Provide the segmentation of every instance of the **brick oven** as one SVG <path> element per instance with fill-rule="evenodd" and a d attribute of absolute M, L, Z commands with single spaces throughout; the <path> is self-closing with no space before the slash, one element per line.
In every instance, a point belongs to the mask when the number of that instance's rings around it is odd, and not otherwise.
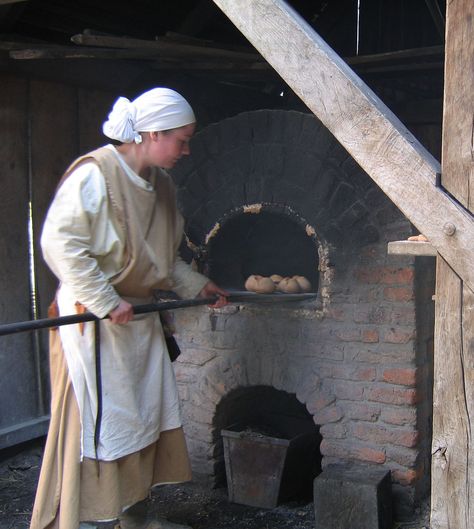
<path fill-rule="evenodd" d="M 412 226 L 314 116 L 294 111 L 266 110 L 245 113 L 212 125 L 198 133 L 191 143 L 192 154 L 174 170 L 190 248 L 197 265 L 225 288 L 242 291 L 245 278 L 251 274 L 306 275 L 312 282 L 315 298 L 305 302 L 235 304 L 216 311 L 203 306 L 175 313 L 178 340 L 183 351 L 175 365 L 182 401 L 186 433 L 195 474 L 223 483 L 224 475 L 221 430 L 234 422 L 262 422 L 277 430 L 280 423 L 293 434 L 314 430 L 317 434 L 312 453 L 307 456 L 315 472 L 329 464 L 354 461 L 391 470 L 395 514 L 407 517 L 429 488 L 432 403 L 432 378 L 434 263 L 430 257 L 387 256 L 387 243 L 412 235 Z"/>

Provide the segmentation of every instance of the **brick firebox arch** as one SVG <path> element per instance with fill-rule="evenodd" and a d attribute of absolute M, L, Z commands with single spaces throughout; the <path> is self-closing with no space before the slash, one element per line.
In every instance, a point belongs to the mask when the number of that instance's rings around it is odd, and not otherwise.
<path fill-rule="evenodd" d="M 256 387 L 265 387 L 294 396 L 312 419 L 314 425 L 318 427 L 323 439 L 325 425 L 338 422 L 344 415 L 336 401 L 336 397 L 325 388 L 317 372 L 317 367 L 308 364 L 308 369 L 292 368 L 290 359 L 282 355 L 273 355 L 267 351 L 256 351 L 238 348 L 222 356 L 217 349 L 188 348 L 184 350 L 176 367 L 178 380 L 185 384 L 185 429 L 190 439 L 194 470 L 203 476 L 217 478 L 216 469 L 222 462 L 220 451 L 220 428 L 226 425 L 220 420 L 216 420 L 218 408 L 229 395 L 240 393 Z M 192 363 L 194 368 L 189 369 Z"/>

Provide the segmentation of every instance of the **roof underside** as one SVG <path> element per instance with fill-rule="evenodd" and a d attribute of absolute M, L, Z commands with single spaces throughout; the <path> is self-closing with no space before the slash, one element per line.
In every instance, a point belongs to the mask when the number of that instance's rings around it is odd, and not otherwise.
<path fill-rule="evenodd" d="M 37 71 L 52 61 L 65 78 L 70 74 L 72 83 L 78 81 L 71 71 L 88 73 L 81 77 L 87 82 L 105 85 L 110 82 L 116 90 L 118 84 L 134 86 L 144 82 L 150 77 L 166 82 L 171 78 L 204 79 L 222 83 L 239 83 L 268 90 L 270 85 L 283 83 L 262 58 L 211 0 L 150 0 L 120 1 L 104 0 L 100 2 L 89 0 L 0 0 L 0 65 L 26 72 Z M 288 2 L 365 79 L 378 78 L 390 79 L 392 88 L 395 81 L 402 90 L 414 90 L 426 97 L 439 97 L 442 83 L 445 0 L 428 0 L 417 2 L 406 0 L 391 2 L 383 0 L 292 0 Z M 111 79 L 105 75 L 112 61 L 120 61 L 122 74 Z"/>

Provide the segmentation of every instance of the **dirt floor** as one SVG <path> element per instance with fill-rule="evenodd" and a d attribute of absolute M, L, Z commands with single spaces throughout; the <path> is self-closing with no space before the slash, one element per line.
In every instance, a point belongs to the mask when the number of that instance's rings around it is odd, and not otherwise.
<path fill-rule="evenodd" d="M 316 528 L 314 510 L 311 502 L 299 503 L 295 502 L 283 504 L 273 509 L 254 508 L 229 502 L 226 488 L 212 489 L 201 483 L 193 482 L 187 484 L 160 487 L 153 492 L 150 503 L 152 512 L 176 522 L 190 525 L 195 529 L 310 529 Z M 42 443 L 36 442 L 12 449 L 0 451 L 0 529 L 28 529 L 42 455 Z M 429 506 L 424 504 L 413 523 L 395 523 L 392 529 L 429 529 Z M 114 524 L 100 524 L 100 529 L 113 529 Z"/>

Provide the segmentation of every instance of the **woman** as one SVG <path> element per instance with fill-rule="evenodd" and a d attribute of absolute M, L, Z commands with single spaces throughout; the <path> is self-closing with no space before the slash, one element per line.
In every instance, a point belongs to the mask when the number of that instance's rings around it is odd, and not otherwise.
<path fill-rule="evenodd" d="M 45 260 L 60 282 L 55 302 L 60 315 L 89 310 L 100 318 L 109 316 L 108 320 L 65 326 L 51 332 L 50 349 L 52 389 L 51 421 L 30 529 L 71 529 L 93 527 L 90 522 L 119 519 L 119 529 L 159 529 L 184 527 L 162 520 L 148 520 L 143 503 L 153 485 L 190 480 L 190 468 L 181 422 L 176 384 L 158 313 L 133 317 L 133 305 L 150 302 L 154 290 L 173 290 L 184 298 L 218 296 L 217 306 L 224 306 L 226 293 L 179 258 L 177 254 L 182 235 L 183 221 L 177 209 L 173 183 L 164 169 L 171 169 L 182 156 L 189 154 L 189 143 L 195 128 L 195 115 L 185 99 L 175 91 L 165 88 L 154 88 L 131 102 L 119 97 L 103 126 L 104 135 L 122 143 L 117 147 L 107 145 L 76 160 L 63 177 L 47 215 L 41 240 Z"/>

